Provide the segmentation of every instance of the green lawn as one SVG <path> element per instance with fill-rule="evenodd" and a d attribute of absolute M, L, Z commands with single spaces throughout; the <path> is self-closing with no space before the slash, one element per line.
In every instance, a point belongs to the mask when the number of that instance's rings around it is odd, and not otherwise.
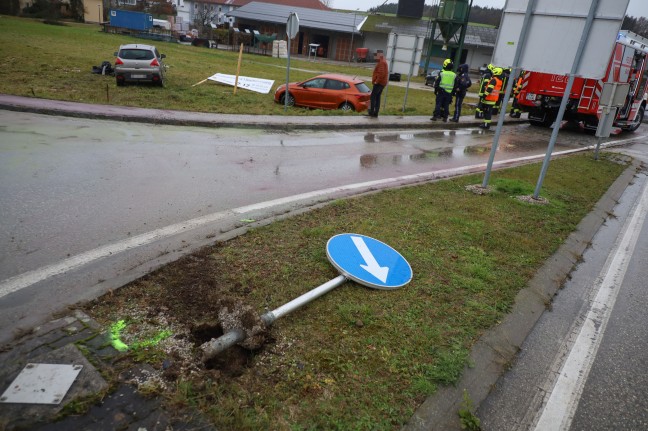
<path fill-rule="evenodd" d="M 103 33 L 97 25 L 68 23 L 64 26 L 48 25 L 37 20 L 3 17 L 0 21 L 0 51 L 2 55 L 0 66 L 0 93 L 79 102 L 220 113 L 286 115 L 282 106 L 273 102 L 274 89 L 286 81 L 286 59 L 244 53 L 240 75 L 275 80 L 272 92 L 265 95 L 240 89 L 234 97 L 232 87 L 209 81 L 197 86 L 193 85 L 216 73 L 236 74 L 238 59 L 238 49 L 233 51 L 196 47 L 164 42 L 153 42 L 128 36 Z M 114 53 L 121 43 L 154 43 L 162 53 L 166 54 L 169 71 L 165 88 L 137 85 L 117 87 L 114 78 L 91 74 L 92 65 L 100 65 L 102 61 L 114 62 Z M 337 72 L 352 75 L 371 76 L 371 66 L 353 64 L 330 64 L 292 58 L 290 81 L 300 81 L 324 72 Z M 423 86 L 423 78 L 415 77 L 408 93 L 406 115 L 430 115 L 433 109 L 434 97 L 433 92 L 417 89 Z M 405 87 L 388 86 L 388 102 L 381 113 L 402 115 Z M 338 111 L 327 111 L 293 108 L 288 110 L 288 115 L 346 115 Z M 467 108 L 465 114 L 473 112 Z"/>
<path fill-rule="evenodd" d="M 491 184 L 496 191 L 481 197 L 465 190 L 466 185 L 482 183 L 479 175 L 386 191 L 331 203 L 325 207 L 259 228 L 232 240 L 206 248 L 103 297 L 86 307 L 87 312 L 107 327 L 122 319 L 129 323 L 124 338 L 137 341 L 169 328 L 174 335 L 155 348 L 129 352 L 121 365 L 145 360 L 167 378 L 166 383 L 149 392 L 166 394 L 170 409 L 189 407 L 200 409 L 218 429 L 353 430 L 399 430 L 423 400 L 441 386 L 455 383 L 460 376 L 473 343 L 510 310 L 516 295 L 591 209 L 626 166 L 616 160 L 593 161 L 592 153 L 553 160 L 543 187 L 543 196 L 550 201 L 546 206 L 520 202 L 515 195 L 532 194 L 540 169 L 539 163 L 497 172 Z M 364 234 L 384 241 L 403 254 L 413 268 L 414 278 L 406 287 L 391 291 L 372 290 L 349 282 L 274 324 L 264 347 L 255 353 L 233 348 L 207 370 L 193 353 L 183 355 L 168 349 L 180 340 L 189 340 L 197 346 L 206 340 L 197 338 L 196 328 L 213 321 L 225 301 L 240 301 L 259 313 L 275 308 L 339 275 L 326 258 L 325 245 L 331 236 L 346 232 Z M 171 373 L 161 368 L 166 357 L 181 365 Z"/>

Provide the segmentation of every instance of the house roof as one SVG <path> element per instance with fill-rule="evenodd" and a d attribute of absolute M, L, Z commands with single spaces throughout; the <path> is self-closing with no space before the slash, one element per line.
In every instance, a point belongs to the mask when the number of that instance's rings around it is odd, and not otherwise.
<path fill-rule="evenodd" d="M 329 11 L 332 10 L 318 0 L 263 0 L 262 3 L 265 3 L 279 5 L 293 7 L 297 7 L 320 10 L 325 10 Z M 218 3 L 232 6 L 237 7 L 241 7 L 253 2 L 255 0 L 218 0 Z"/>
<path fill-rule="evenodd" d="M 318 10 L 314 9 L 288 6 L 273 4 L 262 2 L 251 2 L 246 5 L 225 14 L 239 19 L 243 19 L 279 24 L 286 24 L 288 17 L 291 12 L 296 12 L 299 18 L 300 27 L 340 32 L 351 33 L 353 29 L 356 35 L 365 17 L 357 14 Z"/>
<path fill-rule="evenodd" d="M 393 32 L 403 34 L 420 35 L 424 35 L 429 38 L 432 27 L 428 19 L 421 19 L 409 18 L 385 15 L 369 15 L 361 27 L 361 32 L 389 33 Z M 494 47 L 497 37 L 498 29 L 493 27 L 468 23 L 466 34 L 464 41 L 465 45 Z M 437 26 L 435 33 L 437 37 L 441 34 Z"/>

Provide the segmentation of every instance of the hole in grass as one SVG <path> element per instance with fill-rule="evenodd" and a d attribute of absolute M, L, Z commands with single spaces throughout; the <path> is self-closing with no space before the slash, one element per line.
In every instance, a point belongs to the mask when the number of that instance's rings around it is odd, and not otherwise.
<path fill-rule="evenodd" d="M 253 355 L 253 352 L 240 346 L 233 346 L 215 357 L 205 362 L 205 368 L 209 370 L 217 370 L 224 375 L 230 377 L 237 377 L 243 374 L 248 366 Z M 219 322 L 205 322 L 197 325 L 191 329 L 191 333 L 192 341 L 198 346 L 213 339 L 223 335 L 223 331 Z"/>
<path fill-rule="evenodd" d="M 191 330 L 192 341 L 198 346 L 204 343 L 209 341 L 213 338 L 217 338 L 223 335 L 223 331 L 220 323 L 216 322 L 205 322 L 195 325 Z"/>

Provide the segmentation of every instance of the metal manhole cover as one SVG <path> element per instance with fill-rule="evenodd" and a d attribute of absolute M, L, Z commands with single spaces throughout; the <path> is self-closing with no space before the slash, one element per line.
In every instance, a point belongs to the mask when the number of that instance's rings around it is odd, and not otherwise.
<path fill-rule="evenodd" d="M 2 395 L 0 398 L 1 403 L 53 404 L 59 404 L 63 399 L 83 367 L 82 365 L 51 364 L 45 364 L 29 363 L 25 367 Z"/>

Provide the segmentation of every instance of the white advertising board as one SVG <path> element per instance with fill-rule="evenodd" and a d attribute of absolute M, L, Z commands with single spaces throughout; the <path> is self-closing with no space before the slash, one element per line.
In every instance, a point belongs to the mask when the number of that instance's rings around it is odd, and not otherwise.
<path fill-rule="evenodd" d="M 409 76 L 411 71 L 415 75 L 417 75 L 423 47 L 424 38 L 420 36 L 407 35 L 391 33 L 389 35 L 386 59 L 390 65 L 389 73 L 399 73 L 405 76 Z"/>
<path fill-rule="evenodd" d="M 270 80 L 243 76 L 239 76 L 237 87 L 248 90 L 264 94 L 268 94 L 274 84 L 274 80 Z M 211 80 L 229 85 L 234 86 L 236 81 L 236 75 L 231 75 L 218 73 L 210 77 L 207 79 Z"/>
<path fill-rule="evenodd" d="M 570 73 L 593 0 L 536 0 L 527 30 L 526 42 L 518 64 L 521 69 L 561 75 Z M 599 79 L 604 76 L 614 44 L 623 20 L 629 0 L 598 0 L 598 4 L 592 25 L 576 75 L 588 78 Z M 516 50 L 518 45 L 529 0 L 507 0 L 495 48 L 492 63 L 501 66 L 512 66 Z"/>

